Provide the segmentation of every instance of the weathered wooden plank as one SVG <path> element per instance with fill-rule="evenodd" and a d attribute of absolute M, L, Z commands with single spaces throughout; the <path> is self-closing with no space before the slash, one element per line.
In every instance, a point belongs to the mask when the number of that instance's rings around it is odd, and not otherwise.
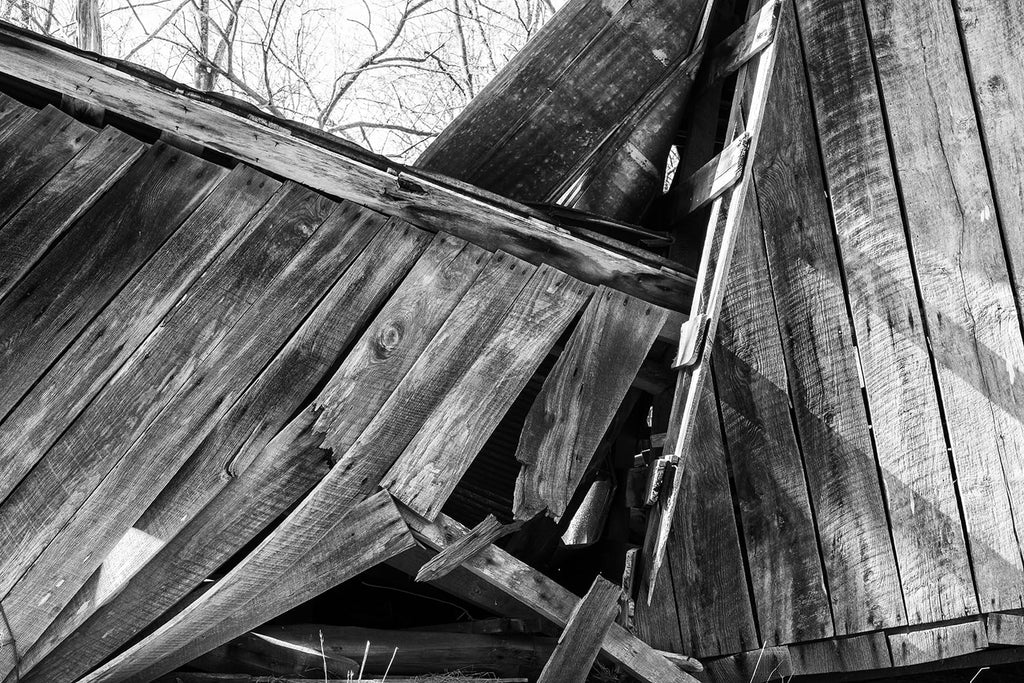
<path fill-rule="evenodd" d="M 797 1 L 799 21 L 808 63 L 821 66 L 808 71 L 832 207 L 871 416 L 878 421 L 875 430 L 878 456 L 890 491 L 903 482 L 928 481 L 923 494 L 926 500 L 934 496 L 940 509 L 956 514 L 946 480 L 949 474 L 932 373 L 898 197 L 887 150 L 886 135 L 861 6 L 844 3 L 829 5 Z M 908 590 L 906 596 L 915 615 L 928 612 L 933 579 L 947 572 L 930 570 L 933 551 L 957 561 L 957 554 L 942 550 L 939 543 L 924 543 L 913 535 L 934 538 L 935 529 L 947 531 L 952 542 L 956 543 L 956 526 L 943 521 L 944 512 L 933 511 L 914 519 L 914 494 L 905 490 L 894 502 L 910 509 L 896 509 L 896 532 Z M 858 597 L 866 593 L 838 593 L 829 576 L 838 634 L 905 623 L 889 589 L 898 587 L 893 574 L 880 561 L 870 583 L 879 598 L 866 602 Z M 968 589 L 962 569 L 951 579 L 940 577 L 950 592 L 949 609 L 964 608 L 965 601 L 954 596 Z M 847 487 L 853 501 L 875 501 L 873 489 Z M 865 457 L 860 457 L 865 483 L 876 466 Z M 882 537 L 866 537 L 864 543 L 874 548 L 885 548 Z M 835 44 L 850 46 L 837 56 Z M 885 525 L 884 514 L 878 511 L 878 524 Z M 864 576 L 862 567 L 850 573 Z"/>
<path fill-rule="evenodd" d="M 905 207 L 912 252 L 927 317 L 928 340 L 934 358 L 967 526 L 982 611 L 1023 607 L 1022 574 L 1013 551 L 1005 488 L 1009 484 L 1009 505 L 1018 531 L 1024 524 L 1024 458 L 1024 394 L 1013 385 L 1017 370 L 1024 367 L 1024 345 L 989 179 L 952 6 L 930 0 L 917 0 L 892 6 L 870 1 L 866 6 L 894 152 L 894 162 Z M 969 594 L 944 596 L 949 603 L 922 610 L 916 622 L 930 622 L 977 612 Z M 922 39 L 930 46 L 926 53 L 921 50 Z"/>
<path fill-rule="evenodd" d="M 398 165 L 383 158 L 363 153 L 360 158 L 315 146 L 274 126 L 234 114 L 84 58 L 10 26 L 0 27 L 0 61 L 3 72 L 44 87 L 66 92 L 75 83 L 90 82 L 89 92 L 75 89 L 81 98 L 155 128 L 174 130 L 183 137 L 324 192 L 406 220 L 415 225 L 434 231 L 444 230 L 492 251 L 504 250 L 536 264 L 547 263 L 590 284 L 604 284 L 674 310 L 682 310 L 692 293 L 693 279 L 657 259 L 642 261 L 574 236 L 527 207 L 513 202 L 501 202 L 459 189 L 434 174 L 407 169 L 388 173 Z M 673 43 L 679 35 L 671 33 Z"/>
<path fill-rule="evenodd" d="M 668 198 L 676 204 L 677 220 L 709 204 L 738 182 L 743 175 L 748 154 L 750 138 L 747 134 L 733 141 L 721 152 L 672 189 Z"/>
<path fill-rule="evenodd" d="M 187 217 L 225 174 L 225 170 L 161 145 L 154 145 L 105 196 L 96 203 L 13 289 L 0 304 L 0 382 L 6 389 L 0 396 L 0 415 L 6 414 L 51 363 L 134 272 Z"/>
<path fill-rule="evenodd" d="M 415 581 L 433 581 L 446 575 L 482 549 L 488 546 L 504 536 L 517 530 L 521 523 L 503 524 L 493 515 L 489 515 L 481 523 L 474 527 L 464 536 L 451 544 L 423 565 L 415 576 Z"/>
<path fill-rule="evenodd" d="M 435 406 L 380 484 L 406 505 L 431 520 L 435 517 L 478 452 L 548 352 L 593 292 L 591 287 L 546 265 L 539 268 L 508 309 L 491 335 L 476 351 L 470 346 L 462 351 L 475 357 L 462 375 L 455 378 L 445 397 Z"/>
<path fill-rule="evenodd" d="M 759 649 L 705 662 L 705 671 L 701 679 L 710 683 L 734 683 L 772 680 L 777 678 L 785 682 L 794 675 L 789 650 L 784 646 L 765 646 Z"/>
<path fill-rule="evenodd" d="M 76 154 L 97 135 L 93 130 L 69 117 L 52 106 L 47 107 L 18 123 L 0 143 L 0 178 L 5 179 L 0 188 L 0 227 L 4 224 L 24 203 Z"/>
<path fill-rule="evenodd" d="M 261 593 L 247 594 L 245 600 L 238 602 L 235 577 L 249 571 L 249 555 L 200 598 L 150 635 L 103 666 L 81 679 L 83 683 L 94 683 L 133 680 L 150 680 L 241 634 L 288 609 L 409 548 L 415 543 L 389 495 L 383 491 L 354 507 L 331 524 L 322 542 L 309 548 L 304 556 L 278 558 L 286 572 L 279 574 L 279 580 L 263 588 Z M 197 612 L 215 605 L 224 618 L 198 629 L 192 617 Z"/>
<path fill-rule="evenodd" d="M 602 643 L 617 613 L 622 588 L 597 575 L 587 594 L 581 599 L 572 612 L 555 649 L 538 678 L 538 683 L 585 683 L 600 650 Z"/>
<path fill-rule="evenodd" d="M 700 24 L 705 3 L 698 0 L 667 5 L 654 1 L 601 3 L 589 0 L 572 4 L 558 19 L 546 25 L 522 52 L 493 80 L 426 150 L 417 164 L 513 198 L 531 200 L 555 199 L 549 195 L 571 173 L 578 159 L 589 153 L 626 115 L 634 104 L 689 54 Z"/>
<path fill-rule="evenodd" d="M 1020 614 L 1000 613 L 993 613 L 984 615 L 987 640 L 990 645 L 1024 646 L 1024 615 Z"/>
<path fill-rule="evenodd" d="M 555 647 L 556 638 L 522 635 L 440 632 L 428 630 L 386 630 L 322 624 L 297 624 L 281 626 L 263 626 L 202 656 L 190 663 L 189 667 L 212 672 L 291 675 L 322 671 L 326 659 L 328 676 L 344 677 L 350 670 L 354 678 L 362 669 L 365 679 L 381 675 L 388 669 L 388 680 L 394 675 L 432 674 L 469 670 L 505 677 L 525 676 L 535 678 Z M 396 647 L 399 654 L 392 659 Z"/>
<path fill-rule="evenodd" d="M 329 452 L 318 448 L 322 437 L 313 431 L 314 416 L 303 413 L 276 436 L 246 470 L 231 478 L 226 486 L 181 532 L 176 535 L 107 602 L 97 607 L 82 625 L 76 626 L 78 608 L 90 609 L 101 575 L 97 572 L 47 631 L 27 653 L 23 653 L 21 680 L 26 683 L 76 679 L 111 654 L 182 599 L 266 526 L 286 511 L 330 470 Z M 148 511 L 135 525 L 141 531 L 149 534 Z M 150 508 L 162 508 L 162 502 L 158 499 Z M 76 627 L 68 636 L 65 629 Z"/>
<path fill-rule="evenodd" d="M 463 564 L 465 568 L 561 627 L 566 625 L 579 599 L 561 586 L 492 544 Z M 617 624 L 611 624 L 602 644 L 602 651 L 636 677 L 648 683 L 692 683 L 696 680 Z M 400 505 L 399 509 L 420 542 L 439 551 L 468 532 L 467 528 L 443 514 L 433 523 L 428 522 L 407 508 Z"/>
<path fill-rule="evenodd" d="M 145 149 L 144 144 L 113 128 L 106 128 L 97 135 L 44 185 L 5 223 L 0 222 L 0 299 L 2 299 L 39 258 L 127 169 Z"/>
<path fill-rule="evenodd" d="M 774 40 L 777 27 L 782 0 L 773 0 L 763 4 L 756 14 L 748 18 L 744 24 L 721 43 L 714 48 L 710 55 L 702 82 L 706 86 L 724 78 L 738 69 L 766 48 Z"/>
<path fill-rule="evenodd" d="M 336 206 L 261 292 L 243 288 L 231 292 L 234 296 L 251 297 L 252 303 L 228 330 L 219 332 L 220 337 L 202 359 L 186 359 L 196 367 L 139 439 L 128 443 L 113 435 L 118 447 L 109 454 L 106 475 L 77 511 L 62 519 L 66 522 L 29 569 L 0 603 L 13 614 L 11 626 L 20 644 L 30 645 L 106 559 L 119 565 L 117 555 L 109 555 L 190 454 L 209 436 L 217 423 L 228 416 L 230 408 L 254 382 L 250 399 L 266 406 L 265 382 L 276 383 L 296 355 L 300 356 L 309 335 L 292 335 L 329 289 L 339 280 L 385 222 L 384 217 L 346 202 Z M 87 436 L 125 418 L 116 410 L 111 413 L 89 411 L 94 422 L 78 420 Z M 356 299 L 353 284 L 358 288 L 361 271 L 354 280 L 329 293 L 328 307 L 338 307 L 338 298 Z M 287 341 L 282 364 L 273 365 L 260 382 L 257 377 Z M 151 355 L 167 355 L 167 349 L 146 345 Z M 255 435 L 242 433 L 235 440 Z M 226 451 L 235 444 L 226 440 Z"/>
<path fill-rule="evenodd" d="M 850 577 L 847 568 L 863 562 L 860 540 L 865 537 L 884 542 L 883 548 L 867 550 L 878 555 L 875 563 L 895 573 L 877 478 L 873 481 L 877 508 L 862 509 L 845 502 L 846 490 L 834 484 L 836 500 L 823 499 L 829 489 L 809 489 L 803 468 L 806 462 L 812 484 L 821 483 L 829 470 L 822 467 L 833 454 L 801 452 L 790 413 L 789 380 L 783 356 L 782 342 L 766 261 L 756 199 L 752 198 L 742 218 L 712 360 L 723 419 L 725 439 L 732 464 L 762 642 L 777 644 L 828 637 L 834 633 L 825 584 L 825 569 L 836 600 L 858 590 L 878 591 L 865 585 L 885 577 L 885 571 L 865 577 Z M 832 463 L 835 480 L 853 488 L 849 496 L 861 491 L 862 463 Z M 814 523 L 822 532 L 823 567 Z M 811 505 L 811 495 L 815 495 L 816 520 Z"/>
<path fill-rule="evenodd" d="M 407 225 L 386 225 L 378 232 L 266 368 L 225 415 L 155 500 L 105 557 L 91 598 L 80 593 L 74 597 L 78 608 L 72 613 L 62 613 L 47 631 L 55 639 L 61 621 L 70 619 L 63 629 L 68 633 L 120 588 L 165 543 L 175 536 L 233 477 L 242 473 L 308 398 L 310 387 L 317 385 L 410 268 L 430 238 L 429 234 Z M 90 542 L 89 553 L 99 553 L 102 543 Z M 162 467 L 174 467 L 175 458 L 162 458 Z M 145 477 L 151 487 L 160 477 Z M 130 506 L 137 518 L 140 503 Z M 305 288 L 316 292 L 318 286 L 306 284 Z"/>
<path fill-rule="evenodd" d="M 787 646 L 794 675 L 807 675 L 869 670 L 890 668 L 893 664 L 887 640 L 884 632 L 879 631 L 873 633 L 842 638 L 828 639 L 814 642 L 794 644 Z"/>
<path fill-rule="evenodd" d="M 316 429 L 324 434 L 324 447 L 331 449 L 340 457 L 349 450 L 383 404 L 399 384 L 469 289 L 479 273 L 489 261 L 490 255 L 478 247 L 442 233 L 422 256 L 394 297 L 389 301 L 315 401 L 314 406 L 320 411 Z M 374 409 L 354 411 L 352 406 L 366 404 Z"/>
<path fill-rule="evenodd" d="M 965 623 L 943 626 L 913 631 L 901 631 L 887 634 L 894 667 L 900 667 L 946 659 L 971 653 L 988 648 L 984 620 L 979 619 Z"/>
<path fill-rule="evenodd" d="M 15 128 L 18 122 L 33 115 L 36 110 L 22 104 L 16 100 L 0 92 L 0 141 Z"/>
<path fill-rule="evenodd" d="M 556 520 L 560 519 L 581 480 L 610 424 L 667 316 L 667 311 L 602 287 L 590 302 L 527 415 L 515 457 L 524 465 L 517 480 L 513 510 L 517 519 L 527 520 L 546 510 Z"/>
<path fill-rule="evenodd" d="M 243 239 L 246 233 L 238 232 L 281 184 L 253 170 L 240 166 L 223 181 L 85 329 L 54 366 L 34 385 L 11 414 L 0 425 L 0 442 L 6 457 L 0 459 L 0 501 L 6 497 L 143 341 L 156 325 L 232 239 Z M 250 223 L 250 230 L 259 223 Z"/>
<path fill-rule="evenodd" d="M 682 478 L 681 487 L 682 497 L 676 509 L 673 533 L 670 537 L 668 565 L 676 603 L 679 607 L 677 619 L 681 633 L 681 651 L 704 657 L 743 651 L 756 648 L 758 640 L 753 617 L 752 597 L 747 585 L 744 561 L 730 487 L 728 465 L 716 401 L 711 386 L 706 386 L 699 408 L 692 446 L 684 467 L 675 469 L 674 476 Z M 782 596 L 775 594 L 772 601 L 786 601 Z M 764 612 L 771 614 L 779 608 L 768 607 Z M 741 451 L 735 458 L 746 458 L 748 453 Z M 760 626 L 765 629 L 768 625 L 763 619 Z"/>
<path fill-rule="evenodd" d="M 252 676 L 245 674 L 228 674 L 206 673 L 187 671 L 175 671 L 159 678 L 155 683 L 280 683 L 281 678 L 275 675 L 267 676 Z M 394 677 L 389 675 L 386 679 L 382 678 L 363 678 L 361 683 L 417 683 L 424 683 L 423 676 L 409 677 Z M 349 683 L 348 677 L 342 679 L 304 678 L 288 678 L 289 683 Z M 447 672 L 444 676 L 444 683 L 477 683 L 481 679 L 477 676 L 458 676 Z M 529 679 L 525 678 L 487 678 L 488 683 L 528 683 Z"/>

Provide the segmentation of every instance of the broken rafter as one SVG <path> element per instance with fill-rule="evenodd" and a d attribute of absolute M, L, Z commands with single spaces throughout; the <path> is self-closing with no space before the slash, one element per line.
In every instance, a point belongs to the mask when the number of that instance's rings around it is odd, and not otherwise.
<path fill-rule="evenodd" d="M 587 593 L 574 609 L 553 653 L 540 675 L 537 683 L 584 683 L 600 650 L 602 642 L 617 615 L 622 589 L 598 575 Z"/>
<path fill-rule="evenodd" d="M 446 575 L 483 549 L 504 536 L 517 530 L 523 522 L 515 522 L 511 524 L 502 524 L 493 514 L 489 514 L 486 518 L 466 534 L 448 546 L 421 567 L 415 578 L 418 582 L 435 580 Z"/>

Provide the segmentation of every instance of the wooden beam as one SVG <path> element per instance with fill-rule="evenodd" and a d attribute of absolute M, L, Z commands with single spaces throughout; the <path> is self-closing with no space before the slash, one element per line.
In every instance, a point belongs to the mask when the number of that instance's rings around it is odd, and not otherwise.
<path fill-rule="evenodd" d="M 645 262 L 578 238 L 524 205 L 470 191 L 432 173 L 410 169 L 362 150 L 358 155 L 345 152 L 337 142 L 329 149 L 299 138 L 268 117 L 241 116 L 204 101 L 182 85 L 177 91 L 95 61 L 87 56 L 6 24 L 0 24 L 0 72 L 58 92 L 72 91 L 82 99 L 161 130 L 169 130 L 186 139 L 316 189 L 405 220 L 431 231 L 445 230 L 492 251 L 503 250 L 538 265 L 544 262 L 593 285 L 603 284 L 676 311 L 684 309 L 693 291 L 693 277 L 672 269 L 664 259 L 652 258 Z"/>
<path fill-rule="evenodd" d="M 690 214 L 710 203 L 736 184 L 742 177 L 747 161 L 750 142 L 750 134 L 743 134 L 731 143 L 721 152 L 694 173 L 671 190 L 669 197 L 676 205 L 678 213 L 675 217 L 678 222 Z"/>
<path fill-rule="evenodd" d="M 463 564 L 466 569 L 529 607 L 562 628 L 566 625 L 579 599 L 566 589 L 492 544 Z M 602 651 L 639 679 L 648 683 L 692 683 L 696 680 L 617 624 L 612 624 L 603 641 Z M 427 546 L 439 551 L 467 532 L 467 528 L 443 514 L 432 524 L 407 508 L 400 505 L 399 509 L 417 539 Z"/>
<path fill-rule="evenodd" d="M 985 622 L 987 639 L 990 645 L 1024 646 L 1024 614 L 998 613 L 985 614 Z"/>
<path fill-rule="evenodd" d="M 987 648 L 989 644 L 986 637 L 985 623 L 981 618 L 969 622 L 915 630 L 907 630 L 889 633 L 888 638 L 894 666 L 900 667 L 936 661 L 964 655 Z"/>
<path fill-rule="evenodd" d="M 581 599 L 572 612 L 555 649 L 540 675 L 537 683 L 584 683 L 588 678 L 604 639 L 616 616 L 622 591 L 620 587 L 598 576 L 585 596 Z"/>
<path fill-rule="evenodd" d="M 772 0 L 765 3 L 757 13 L 751 17 L 738 29 L 712 50 L 701 85 L 706 88 L 733 73 L 764 50 L 774 40 L 777 29 L 782 0 Z"/>
<path fill-rule="evenodd" d="M 489 514 L 486 518 L 465 535 L 448 546 L 421 567 L 414 579 L 419 582 L 435 580 L 444 576 L 486 547 L 504 536 L 517 530 L 523 523 L 502 524 L 493 514 Z"/>

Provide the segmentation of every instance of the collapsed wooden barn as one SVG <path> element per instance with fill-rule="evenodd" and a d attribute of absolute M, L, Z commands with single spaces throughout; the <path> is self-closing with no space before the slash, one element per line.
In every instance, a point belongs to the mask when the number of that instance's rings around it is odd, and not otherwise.
<path fill-rule="evenodd" d="M 1018 529 L 1024 522 L 1024 433 L 1014 374 L 1024 363 L 1018 274 L 1023 267 L 1024 8 L 1012 3 L 932 0 L 630 1 L 571 0 L 411 168 L 210 93 L 0 23 L 0 677 L 5 681 L 150 681 L 198 660 L 231 668 L 271 643 L 337 675 L 364 653 L 287 624 L 249 632 L 383 562 L 519 626 L 451 627 L 420 637 L 427 653 L 462 641 L 481 669 L 532 651 L 541 681 L 585 680 L 595 655 L 641 681 L 763 681 L 794 676 L 849 680 L 1024 661 L 1024 573 Z M 594 553 L 565 553 L 568 534 L 582 535 Z M 662 189 L 670 147 L 680 150 L 673 183 Z M 251 680 L 174 672 L 167 680 Z M 530 619 L 545 639 L 512 633 Z"/>

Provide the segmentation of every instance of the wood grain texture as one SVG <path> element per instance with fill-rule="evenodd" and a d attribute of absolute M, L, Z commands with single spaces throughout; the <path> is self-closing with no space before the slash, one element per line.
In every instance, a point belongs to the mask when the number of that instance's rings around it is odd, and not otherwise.
<path fill-rule="evenodd" d="M 385 217 L 347 203 L 336 206 L 263 291 L 233 290 L 235 296 L 252 296 L 252 304 L 206 353 L 191 375 L 170 398 L 142 436 L 133 442 L 121 442 L 107 466 L 112 465 L 100 484 L 68 519 L 21 579 L 3 599 L 3 608 L 16 614 L 11 624 L 19 643 L 30 645 L 104 561 L 117 566 L 123 561 L 116 556 L 118 542 L 131 532 L 132 525 L 193 451 L 209 436 L 216 425 L 227 417 L 231 407 L 255 381 L 250 400 L 265 402 L 258 376 L 287 341 L 293 346 L 284 350 L 285 367 L 308 337 L 292 335 L 306 317 L 380 229 Z M 124 418 L 118 413 L 92 415 L 108 424 Z M 279 365 L 263 376 L 273 381 L 281 370 Z"/>
<path fill-rule="evenodd" d="M 0 304 L 0 382 L 7 388 L 0 397 L 0 415 L 5 415 L 93 317 L 182 222 L 227 172 L 222 169 L 164 146 L 154 145 L 100 201 L 96 203 L 16 286 Z"/>
<path fill-rule="evenodd" d="M 321 437 L 313 431 L 314 415 L 306 420 L 304 413 L 276 436 L 245 471 L 230 479 L 224 489 L 205 507 L 114 595 L 104 604 L 98 605 L 85 622 L 78 626 L 78 608 L 91 609 L 99 577 L 97 573 L 24 657 L 22 663 L 24 683 L 75 679 L 103 660 L 172 607 L 261 531 L 293 505 L 330 470 L 329 451 L 319 449 Z M 148 519 L 156 514 L 148 511 L 135 525 L 142 531 L 149 533 Z M 164 505 L 159 499 L 149 508 L 159 510 Z M 250 504 L 258 498 L 260 505 Z"/>
<path fill-rule="evenodd" d="M 783 3 L 781 0 L 765 2 L 756 13 L 749 17 L 743 25 L 715 47 L 710 53 L 702 82 L 706 85 L 713 83 L 736 71 L 744 64 L 762 51 L 774 40 L 779 20 L 779 11 Z"/>
<path fill-rule="evenodd" d="M 0 141 L 13 130 L 15 129 L 18 122 L 33 115 L 36 110 L 22 104 L 13 98 L 0 92 Z"/>
<path fill-rule="evenodd" d="M 598 2 L 586 0 L 573 3 L 541 29 L 525 50 L 521 51 L 424 152 L 417 165 L 447 174 L 509 197 L 528 200 L 553 200 L 550 194 L 571 172 L 579 161 L 625 118 L 633 105 L 688 55 L 699 28 L 704 2 L 696 1 L 667 5 L 649 0 L 638 2 Z"/>
<path fill-rule="evenodd" d="M 101 484 L 131 446 L 138 452 L 139 440 L 168 403 L 194 377 L 214 348 L 229 348 L 219 344 L 336 206 L 333 202 L 317 200 L 315 195 L 299 187 L 293 189 L 257 217 L 260 226 L 244 240 L 233 244 L 197 288 L 193 288 L 154 335 L 150 335 L 87 408 L 46 454 L 44 466 L 36 466 L 11 494 L 0 509 L 0 542 L 3 546 L 2 592 L 5 596 L 25 570 Z M 157 468 L 152 458 L 130 458 L 128 463 Z M 189 419 L 201 417 L 209 419 L 210 415 L 188 415 Z M 173 430 L 173 416 L 164 423 Z M 229 393 L 238 387 L 219 387 Z M 206 364 L 206 373 L 217 368 Z M 134 486 L 145 486 L 147 482 L 138 481 Z"/>
<path fill-rule="evenodd" d="M 1024 646 L 1024 615 L 1020 614 L 1000 613 L 992 613 L 984 616 L 987 641 L 991 645 Z"/>
<path fill-rule="evenodd" d="M 834 632 L 825 585 L 825 569 L 837 602 L 852 595 L 877 592 L 867 576 L 852 574 L 846 568 L 864 563 L 863 552 L 877 553 L 878 561 L 895 576 L 888 536 L 880 495 L 865 515 L 862 502 L 853 505 L 845 499 L 859 494 L 863 463 L 831 462 L 828 451 L 817 454 L 800 451 L 789 407 L 789 379 L 783 357 L 782 343 L 766 262 L 756 200 L 752 196 L 742 219 L 712 358 L 724 426 L 724 433 L 733 471 L 762 642 L 782 644 L 831 636 Z M 884 543 L 881 549 L 863 548 L 864 537 Z M 898 585 L 892 585 L 890 597 L 899 603 Z M 811 506 L 811 493 L 816 495 L 816 519 Z M 821 558 L 815 524 L 822 534 Z M 836 482 L 830 489 L 825 482 L 830 474 Z M 811 486 L 810 493 L 804 469 L 805 461 Z M 879 493 L 876 475 L 873 483 L 875 494 Z M 835 496 L 833 500 L 819 498 L 822 494 Z M 845 605 L 844 609 L 867 609 Z"/>
<path fill-rule="evenodd" d="M 920 630 L 889 633 L 888 638 L 894 666 L 899 667 L 936 661 L 965 655 L 988 647 L 984 621 L 979 619 L 965 623 L 942 626 Z"/>
<path fill-rule="evenodd" d="M 667 317 L 667 311 L 606 288 L 600 288 L 588 304 L 562 352 L 548 376 L 526 417 L 515 458 L 523 465 L 517 478 L 513 511 L 517 519 L 527 520 L 545 511 L 556 520 L 562 517 L 609 426 Z"/>
<path fill-rule="evenodd" d="M 626 255 L 577 237 L 528 207 L 468 187 L 437 174 L 401 168 L 398 173 L 388 173 L 398 165 L 360 150 L 359 156 L 336 145 L 328 150 L 250 115 L 244 117 L 181 94 L 182 86 L 175 92 L 122 71 L 118 71 L 10 26 L 0 28 L 0 62 L 5 73 L 47 88 L 64 92 L 73 83 L 90 82 L 89 92 L 75 92 L 89 102 L 155 128 L 173 130 L 185 138 L 230 155 L 243 162 L 404 220 L 431 231 L 446 231 L 492 251 L 504 250 L 537 264 L 547 263 L 590 284 L 604 284 L 674 310 L 682 310 L 690 298 L 694 280 L 662 260 Z"/>
<path fill-rule="evenodd" d="M 945 481 L 949 474 L 937 399 L 896 188 L 889 159 L 885 128 L 861 6 L 849 3 L 813 3 L 800 0 L 796 4 L 807 63 L 819 66 L 808 71 L 827 181 L 871 416 L 880 420 L 875 432 L 879 460 L 887 474 L 886 484 L 921 479 L 933 482 L 924 488 L 924 497 L 934 496 L 940 509 L 950 504 Z M 837 635 L 904 623 L 896 577 L 887 559 L 879 555 L 868 592 L 840 593 L 831 586 Z M 930 551 L 909 535 L 922 532 L 897 526 L 911 590 L 907 591 L 915 616 L 930 609 L 925 587 L 932 580 L 915 575 L 928 569 Z M 845 487 L 853 501 L 884 528 L 884 511 L 874 512 L 875 487 L 867 484 L 870 475 L 877 477 L 874 463 L 862 463 L 863 484 Z M 950 608 L 964 604 L 953 596 L 963 590 L 963 571 L 943 583 L 950 592 Z M 863 537 L 874 554 L 887 549 L 883 535 Z M 930 530 L 942 527 L 942 512 L 931 512 L 924 520 Z M 898 510 L 900 522 L 912 521 L 913 510 Z M 913 492 L 904 492 L 901 502 L 913 504 Z M 909 457 L 914 457 L 912 470 L 905 469 Z M 946 526 L 955 542 L 955 526 Z M 849 47 L 837 54 L 837 44 Z M 862 566 L 855 573 L 864 576 Z"/>
<path fill-rule="evenodd" d="M 0 227 L 4 224 L 22 205 L 78 152 L 97 135 L 93 130 L 49 105 L 42 110 L 18 123 L 0 143 L 0 176 L 4 181 L 0 188 Z"/>
<path fill-rule="evenodd" d="M 0 298 L 1 300 L 42 255 L 127 169 L 145 149 L 144 144 L 113 128 L 106 128 L 97 135 L 44 185 L 5 223 L 0 223 Z"/>
<path fill-rule="evenodd" d="M 297 558 L 280 558 L 287 571 L 281 574 L 279 580 L 264 585 L 261 591 L 239 595 L 235 577 L 248 571 L 247 557 L 200 598 L 150 635 L 95 671 L 81 679 L 83 683 L 123 681 L 148 681 L 179 666 L 341 582 L 414 545 L 412 537 L 387 493 L 380 491 L 334 521 L 321 543 L 308 548 L 308 553 Z M 194 621 L 194 614 L 214 606 L 220 618 L 199 624 Z"/>
<path fill-rule="evenodd" d="M 598 576 L 587 593 L 575 607 L 553 653 L 538 678 L 538 683 L 584 683 L 587 679 L 605 636 L 612 624 L 617 613 L 621 591 L 620 587 Z"/>
<path fill-rule="evenodd" d="M 519 529 L 520 523 L 502 524 L 493 514 L 489 514 L 484 520 L 474 527 L 464 536 L 451 544 L 427 562 L 420 568 L 415 577 L 415 581 L 433 581 L 446 575 L 459 566 L 467 559 L 504 536 Z"/>
<path fill-rule="evenodd" d="M 63 355 L 30 390 L 6 420 L 0 422 L 0 440 L 6 457 L 0 459 L 0 500 L 5 498 L 129 357 L 224 248 L 234 239 L 244 239 L 247 222 L 281 184 L 247 167 L 239 167 L 222 182 L 84 330 Z M 65 170 L 76 164 L 77 156 Z"/>
<path fill-rule="evenodd" d="M 495 546 L 491 545 L 462 565 L 477 576 L 510 595 L 539 614 L 562 628 L 566 625 L 579 599 L 560 585 Z M 605 636 L 601 650 L 633 675 L 646 683 L 692 683 L 696 680 L 617 624 L 612 624 Z M 436 550 L 440 550 L 467 532 L 467 528 L 443 514 L 433 523 L 429 523 L 407 508 L 399 507 L 401 512 L 413 531 L 417 540 Z"/>
<path fill-rule="evenodd" d="M 170 540 L 234 478 L 240 475 L 308 398 L 311 387 L 316 385 L 404 276 L 430 237 L 412 226 L 385 225 L 345 270 L 341 253 L 323 257 L 324 262 L 335 262 L 344 272 L 289 340 L 204 439 L 199 447 L 162 490 L 158 497 L 104 558 L 91 601 L 93 609 L 121 587 L 162 545 Z M 91 612 L 80 590 L 72 622 L 81 623 Z M 299 284 L 306 291 L 317 292 L 317 283 Z M 174 466 L 175 458 L 163 457 L 159 462 L 164 466 Z M 359 232 L 353 219 L 346 230 Z M 137 515 L 141 502 L 131 505 Z M 146 477 L 151 484 L 162 477 Z M 126 492 L 123 486 L 118 489 L 123 500 Z M 93 543 L 90 552 L 97 552 L 98 544 Z M 56 623 L 47 630 L 54 636 Z M 287 283 L 284 290 L 296 284 Z"/>
<path fill-rule="evenodd" d="M 793 672 L 797 675 L 809 675 L 891 668 L 893 664 L 885 634 L 881 632 L 788 645 L 788 649 Z"/>
<path fill-rule="evenodd" d="M 1014 481 L 1024 484 L 1024 394 L 1013 383 L 1018 369 L 1024 368 L 1024 346 L 1001 237 L 952 7 L 940 2 L 918 0 L 891 6 L 872 1 L 866 4 L 892 140 L 895 168 L 904 200 L 911 245 L 927 317 L 930 348 L 934 357 L 970 542 L 982 611 L 1024 607 L 1020 575 L 1009 534 L 1004 487 L 1010 483 L 1010 503 L 1017 529 L 1024 528 L 1024 489 L 1016 489 Z M 977 612 L 968 590 L 965 595 L 945 595 L 946 604 L 921 611 L 917 621 L 930 622 Z"/>
<path fill-rule="evenodd" d="M 675 204 L 676 220 L 681 221 L 690 214 L 707 205 L 739 181 L 743 174 L 749 146 L 749 137 L 741 137 L 731 143 L 721 152 L 682 181 L 674 186 L 666 198 Z"/>
<path fill-rule="evenodd" d="M 430 519 L 435 517 L 478 452 L 544 358 L 592 293 L 591 287 L 546 265 L 537 270 L 479 346 L 463 345 L 461 352 L 472 358 L 461 362 L 466 370 L 457 374 L 445 367 L 443 374 L 451 377 L 451 384 L 444 397 L 433 406 L 397 461 L 380 483 L 406 505 Z"/>
<path fill-rule="evenodd" d="M 711 387 L 706 385 L 699 408 L 692 445 L 684 467 L 676 469 L 674 476 L 682 478 L 680 503 L 677 507 L 667 554 L 682 640 L 680 651 L 702 657 L 738 652 L 755 648 L 758 641 L 753 615 L 754 604 L 761 605 L 750 593 L 746 580 L 745 559 L 740 547 L 738 527 L 730 488 L 728 464 L 716 400 Z M 773 615 L 779 607 L 765 606 L 763 613 Z M 786 600 L 781 595 L 775 594 L 773 603 Z M 762 616 L 761 629 L 768 627 Z M 746 457 L 745 451 L 735 457 Z"/>

